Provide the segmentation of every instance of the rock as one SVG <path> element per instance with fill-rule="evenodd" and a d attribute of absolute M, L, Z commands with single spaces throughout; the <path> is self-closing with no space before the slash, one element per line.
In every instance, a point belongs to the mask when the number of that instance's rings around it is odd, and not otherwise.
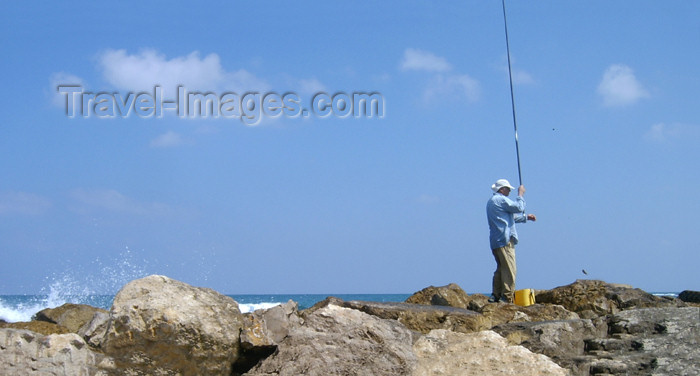
<path fill-rule="evenodd" d="M 56 334 L 61 334 L 70 333 L 70 331 L 66 328 L 57 324 L 43 321 L 32 321 L 30 322 L 2 323 L 0 323 L 0 328 L 19 329 L 23 329 L 28 330 L 45 335 Z"/>
<path fill-rule="evenodd" d="M 491 303 L 488 302 L 489 297 L 486 296 L 482 294 L 474 294 L 469 296 L 469 302 L 466 308 L 472 310 L 479 312 L 482 312 L 483 308 L 487 305 Z"/>
<path fill-rule="evenodd" d="M 309 375 L 366 375 L 381 376 L 410 375 L 416 364 L 416 359 L 412 349 L 413 335 L 411 331 L 395 321 L 381 319 L 356 310 L 342 307 L 331 303 L 303 313 L 304 323 L 298 327 L 291 328 L 287 336 L 279 342 L 276 352 L 249 371 L 246 375 L 273 375 L 286 376 Z"/>
<path fill-rule="evenodd" d="M 598 353 L 615 360 L 614 367 L 604 362 L 597 362 L 592 366 L 591 371 L 612 373 L 621 368 L 629 376 L 654 375 L 700 375 L 700 307 L 677 307 L 628 310 L 611 316 L 608 321 L 610 335 L 604 341 L 588 345 L 592 349 L 598 348 Z"/>
<path fill-rule="evenodd" d="M 486 304 L 480 311 L 489 321 L 490 328 L 499 325 L 511 322 L 533 322 L 542 321 L 563 320 L 580 319 L 577 314 L 569 311 L 560 305 L 542 304 L 536 304 L 524 307 L 513 304 L 506 304 L 500 303 L 498 304 Z"/>
<path fill-rule="evenodd" d="M 405 301 L 406 303 L 427 305 L 444 306 L 448 306 L 467 309 L 470 301 L 469 297 L 459 285 L 452 283 L 448 285 L 439 287 L 430 286 L 412 295 Z"/>
<path fill-rule="evenodd" d="M 696 303 L 700 303 L 700 291 L 683 290 L 679 295 L 678 298 L 683 301 L 685 302 Z"/>
<path fill-rule="evenodd" d="M 94 347 L 99 347 L 103 340 L 107 332 L 110 317 L 107 311 L 97 311 L 89 322 L 84 325 L 78 330 L 78 334 L 90 345 Z"/>
<path fill-rule="evenodd" d="M 603 337 L 607 334 L 607 326 L 605 320 L 599 320 L 595 323 L 589 319 L 570 320 L 539 322 L 522 322 L 505 324 L 494 327 L 493 330 L 507 339 L 510 344 L 521 345 L 536 353 L 546 355 L 562 367 L 572 370 L 575 374 L 587 375 L 588 360 L 585 356 L 586 340 Z"/>
<path fill-rule="evenodd" d="M 55 308 L 48 308 L 41 311 L 34 315 L 33 320 L 40 321 L 44 321 L 57 324 L 67 328 L 70 332 L 77 333 L 80 328 L 91 321 L 96 312 L 108 313 L 106 310 L 101 309 L 82 304 L 78 304 L 66 303 L 59 307 Z"/>
<path fill-rule="evenodd" d="M 336 298 L 330 298 L 317 304 L 317 306 L 324 306 L 330 303 L 349 308 L 355 309 L 385 319 L 397 320 L 410 329 L 425 334 L 435 329 L 445 329 L 457 332 L 468 333 L 489 329 L 496 325 L 510 322 L 579 319 L 578 315 L 568 311 L 561 306 L 536 304 L 528 307 L 523 307 L 512 304 L 488 304 L 483 307 L 481 314 L 472 310 L 443 306 L 432 306 L 404 303 L 388 303 L 357 301 L 350 301 L 346 302 Z"/>
<path fill-rule="evenodd" d="M 109 327 L 101 346 L 105 353 L 114 358 L 115 366 L 122 374 L 201 375 L 230 375 L 239 350 L 239 337 L 243 319 L 237 304 L 233 299 L 206 288 L 197 288 L 164 276 L 153 275 L 128 283 L 117 293 L 112 307 Z"/>
<path fill-rule="evenodd" d="M 412 375 L 417 376 L 448 375 L 473 376 L 517 375 L 521 376 L 568 375 L 568 371 L 562 368 L 544 355 L 536 354 L 521 346 L 510 345 L 504 338 L 492 331 L 485 331 L 466 334 L 453 332 L 445 330 L 435 330 L 418 339 L 413 347 L 417 358 L 417 367 Z"/>
<path fill-rule="evenodd" d="M 536 295 L 538 303 L 560 304 L 568 310 L 578 313 L 583 318 L 592 318 L 603 315 L 616 313 L 622 310 L 635 308 L 658 307 L 675 307 L 681 305 L 679 301 L 672 299 L 666 299 L 647 293 L 640 289 L 635 289 L 627 285 L 609 284 L 602 281 L 590 280 L 577 280 L 575 283 L 550 290 L 538 291 Z"/>
<path fill-rule="evenodd" d="M 109 365 L 109 360 L 102 355 L 91 351 L 82 338 L 75 333 L 43 335 L 28 330 L 6 329 L 0 329 L 0 370 L 7 375 L 35 375 L 48 376 L 83 375 L 88 376 L 107 375 L 105 370 Z"/>
<path fill-rule="evenodd" d="M 241 374 L 246 372 L 262 360 L 266 358 L 276 350 L 279 343 L 288 335 L 290 331 L 300 326 L 302 321 L 299 315 L 297 303 L 290 300 L 286 303 L 264 310 L 257 310 L 250 313 L 244 314 L 244 326 L 240 336 L 241 350 L 238 360 L 234 363 L 233 368 L 234 374 Z"/>
<path fill-rule="evenodd" d="M 311 311 L 317 307 L 323 307 L 329 304 L 335 304 L 343 307 L 357 310 L 384 319 L 396 320 L 409 329 L 425 334 L 435 329 L 445 329 L 457 332 L 468 333 L 487 329 L 491 327 L 490 318 L 470 310 L 445 306 L 433 306 L 403 303 L 353 301 L 346 302 L 336 298 L 330 298 L 309 309 Z"/>

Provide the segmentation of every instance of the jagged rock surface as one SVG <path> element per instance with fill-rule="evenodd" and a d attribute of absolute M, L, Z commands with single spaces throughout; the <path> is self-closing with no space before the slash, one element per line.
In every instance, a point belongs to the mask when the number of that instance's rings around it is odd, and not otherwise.
<path fill-rule="evenodd" d="M 55 376 L 75 375 L 88 376 L 102 376 L 108 373 L 98 367 L 109 360 L 98 353 L 91 351 L 83 339 L 75 333 L 43 335 L 29 330 L 7 329 L 0 329 L 0 373 L 4 375 L 20 375 Z"/>
<path fill-rule="evenodd" d="M 653 375 L 674 375 L 695 376 L 700 375 L 700 307 L 687 307 L 671 308 L 653 308 L 629 310 L 613 315 L 608 319 L 609 335 L 605 338 L 586 341 L 587 352 L 599 359 L 591 363 L 590 375 L 621 374 L 630 376 Z"/>

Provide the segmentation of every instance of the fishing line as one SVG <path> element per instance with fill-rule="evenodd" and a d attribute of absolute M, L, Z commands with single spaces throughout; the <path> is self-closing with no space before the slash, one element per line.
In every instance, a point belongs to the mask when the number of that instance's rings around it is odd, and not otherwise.
<path fill-rule="evenodd" d="M 513 122 L 515 134 L 515 141 L 517 160 L 518 173 L 520 185 L 523 185 L 521 170 L 520 156 L 519 149 L 516 115 L 513 86 L 513 82 L 511 64 L 511 57 L 510 53 L 508 31 L 506 13 L 506 9 L 505 0 L 502 0 L 503 15 L 504 23 L 507 52 L 508 67 L 510 87 L 510 92 L 512 108 L 512 112 Z"/>

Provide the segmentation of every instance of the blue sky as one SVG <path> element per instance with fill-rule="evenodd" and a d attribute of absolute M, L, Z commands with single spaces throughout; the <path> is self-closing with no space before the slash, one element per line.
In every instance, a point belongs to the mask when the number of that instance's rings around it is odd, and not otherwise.
<path fill-rule="evenodd" d="M 0 14 L 2 32 L 0 162 L 0 294 L 38 293 L 57 281 L 69 281 L 91 292 L 113 293 L 128 279 L 156 273 L 227 293 L 410 293 L 427 286 L 456 282 L 469 292 L 488 292 L 495 264 L 489 248 L 485 208 L 493 181 L 502 178 L 518 181 L 501 4 L 498 0 L 458 2 L 304 3 L 210 2 L 199 4 L 122 2 L 118 4 L 87 2 L 33 4 L 2 2 Z M 650 291 L 699 290 L 694 229 L 700 205 L 693 193 L 700 184 L 700 49 L 700 2 L 521 1 L 511 0 L 507 4 L 523 177 L 528 212 L 538 215 L 538 222 L 519 226 L 518 288 L 552 288 L 584 277 L 629 284 Z M 69 117 L 57 85 L 79 85 L 85 92 L 127 95 L 161 86 L 167 98 L 174 99 L 177 86 L 216 93 L 297 93 L 306 108 L 316 93 L 380 92 L 384 111 L 382 117 L 264 117 L 253 127 L 233 118 L 161 116 Z"/>

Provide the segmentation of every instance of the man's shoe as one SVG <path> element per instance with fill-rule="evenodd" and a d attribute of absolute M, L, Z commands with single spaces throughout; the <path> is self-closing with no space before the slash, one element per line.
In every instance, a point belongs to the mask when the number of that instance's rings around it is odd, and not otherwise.
<path fill-rule="evenodd" d="M 509 303 L 509 304 L 511 303 L 509 299 L 506 297 L 502 297 L 497 301 L 500 303 Z"/>
<path fill-rule="evenodd" d="M 488 300 L 489 303 L 495 303 L 499 301 L 499 300 L 495 295 L 491 295 L 491 296 Z"/>

